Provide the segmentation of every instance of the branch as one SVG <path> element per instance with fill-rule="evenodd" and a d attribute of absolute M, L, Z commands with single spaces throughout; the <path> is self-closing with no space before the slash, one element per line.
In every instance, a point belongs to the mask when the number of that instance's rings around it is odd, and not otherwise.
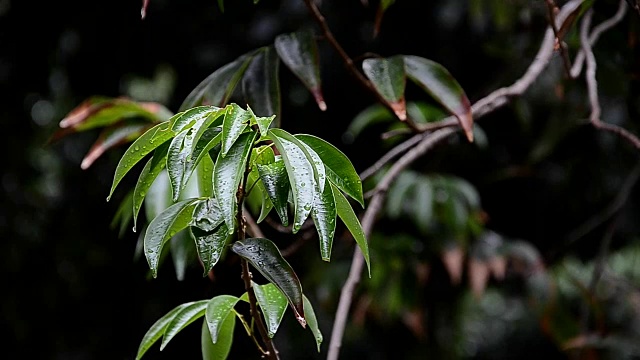
<path fill-rule="evenodd" d="M 553 31 L 555 38 L 554 50 L 559 50 L 562 58 L 565 71 L 567 76 L 570 76 L 571 72 L 571 66 L 566 45 L 561 38 L 556 21 L 556 12 L 559 10 L 554 0 L 546 0 L 548 12 L 550 26 Z"/>

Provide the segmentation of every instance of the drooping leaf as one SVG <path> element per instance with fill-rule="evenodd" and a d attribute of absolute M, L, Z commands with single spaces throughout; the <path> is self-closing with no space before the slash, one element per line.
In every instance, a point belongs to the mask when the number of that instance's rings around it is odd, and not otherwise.
<path fill-rule="evenodd" d="M 273 284 L 259 285 L 253 282 L 253 287 L 257 301 L 263 313 L 267 327 L 268 335 L 271 339 L 275 335 L 284 315 L 287 305 L 287 299 L 277 287 Z"/>
<path fill-rule="evenodd" d="M 177 201 L 178 198 L 183 185 L 184 168 L 189 150 L 185 146 L 185 141 L 189 129 L 176 135 L 171 142 L 168 149 L 168 153 L 166 159 L 166 165 L 171 185 L 173 201 Z"/>
<path fill-rule="evenodd" d="M 147 122 L 154 123 L 160 122 L 160 113 L 169 112 L 162 105 L 155 103 L 140 103 L 124 98 L 115 98 L 93 97 L 81 104 L 69 113 L 60 123 L 61 129 L 71 129 L 75 132 L 113 125 L 125 119 L 131 119 L 136 118 Z"/>
<path fill-rule="evenodd" d="M 270 117 L 274 115 L 280 120 L 281 103 L 279 79 L 279 59 L 277 54 L 272 46 L 261 48 L 255 55 L 251 63 L 244 74 L 242 85 L 244 96 L 247 103 L 258 117 Z M 261 133 L 267 133 L 260 128 Z"/>
<path fill-rule="evenodd" d="M 213 197 L 213 173 L 214 165 L 213 161 L 210 156 L 208 152 L 203 154 L 200 158 L 200 162 L 196 168 L 198 179 L 199 193 L 204 197 Z"/>
<path fill-rule="evenodd" d="M 326 261 L 330 261 L 332 245 L 335 232 L 336 222 L 336 205 L 331 185 L 326 185 L 322 193 L 316 192 L 316 198 L 314 202 L 314 207 L 311 213 L 313 219 L 319 236 L 320 250 L 322 260 Z"/>
<path fill-rule="evenodd" d="M 214 106 L 199 106 L 184 111 L 175 115 L 175 116 L 170 119 L 171 125 L 171 130 L 176 134 L 184 130 L 186 130 L 198 124 L 204 123 L 209 116 L 214 112 L 220 109 Z"/>
<path fill-rule="evenodd" d="M 227 360 L 232 345 L 235 326 L 235 316 L 228 316 L 222 324 L 219 331 L 218 340 L 215 344 L 212 341 L 210 332 L 206 322 L 203 322 L 201 337 L 202 355 L 204 360 Z"/>
<path fill-rule="evenodd" d="M 222 136 L 219 128 L 208 128 L 202 135 L 197 143 L 193 148 L 191 154 L 186 157 L 184 165 L 184 169 L 182 182 L 185 184 L 189 181 L 193 173 L 200 166 L 200 162 L 207 157 L 211 162 L 204 164 L 207 165 L 210 172 L 209 177 L 212 177 L 213 168 L 211 159 L 208 153 L 214 147 L 219 144 Z M 205 177 L 204 182 L 208 181 Z"/>
<path fill-rule="evenodd" d="M 171 190 L 167 172 L 163 169 L 153 182 L 151 186 L 148 190 L 144 200 L 145 212 L 146 218 L 150 221 L 157 217 L 161 213 L 171 205 L 173 204 L 171 197 Z"/>
<path fill-rule="evenodd" d="M 434 193 L 433 188 L 428 179 L 423 177 L 420 181 L 416 182 L 413 188 L 413 202 L 414 206 L 412 214 L 415 222 L 418 228 L 423 234 L 427 234 L 429 231 L 429 226 L 432 219 L 433 209 Z"/>
<path fill-rule="evenodd" d="M 401 120 L 406 120 L 406 115 L 407 111 L 405 102 L 404 93 L 406 82 L 406 77 L 404 67 L 404 62 L 402 56 L 396 56 L 388 58 L 372 58 L 364 60 L 362 67 L 365 74 L 373 84 L 377 91 L 391 106 L 397 117 Z"/>
<path fill-rule="evenodd" d="M 149 126 L 141 123 L 124 123 L 111 126 L 103 130 L 94 144 L 82 160 L 81 167 L 83 170 L 89 168 L 93 163 L 97 159 L 108 150 L 115 147 L 132 141 L 139 137 Z"/>
<path fill-rule="evenodd" d="M 232 247 L 232 251 L 244 258 L 255 268 L 269 281 L 275 285 L 286 297 L 294 312 L 296 318 L 303 327 L 307 325 L 304 314 L 301 283 L 290 265 L 282 256 L 278 248 L 272 241 L 262 238 L 250 238 L 235 242 Z"/>
<path fill-rule="evenodd" d="M 276 37 L 274 45 L 279 56 L 285 64 L 301 81 L 309 90 L 314 97 L 319 107 L 322 111 L 326 111 L 326 104 L 323 98 L 321 87 L 321 82 L 319 70 L 319 60 L 317 46 L 313 32 L 308 30 L 304 30 L 288 34 L 283 34 Z"/>
<path fill-rule="evenodd" d="M 306 296 L 303 295 L 303 300 L 305 315 L 308 324 L 311 331 L 314 336 L 317 346 L 317 350 L 319 354 L 320 351 L 320 346 L 323 340 L 323 336 L 319 328 L 316 316 L 313 307 L 311 303 Z M 331 188 L 328 185 L 327 188 Z"/>
<path fill-rule="evenodd" d="M 133 193 L 131 190 L 124 198 L 116 211 L 111 223 L 110 226 L 112 229 L 119 225 L 118 235 L 121 239 L 133 216 L 132 211 L 133 197 Z"/>
<path fill-rule="evenodd" d="M 222 129 L 222 140 L 221 138 L 222 146 L 221 155 L 224 157 L 243 131 L 246 129 L 252 117 L 251 112 L 245 110 L 236 104 L 230 104 L 228 108 L 227 112 L 224 118 Z"/>
<path fill-rule="evenodd" d="M 371 276 L 369 250 L 367 240 L 361 225 L 351 206 L 345 196 L 340 191 L 338 188 L 331 184 L 335 201 L 337 213 L 340 218 L 346 226 L 353 236 L 363 255 L 367 265 L 369 276 Z"/>
<path fill-rule="evenodd" d="M 260 176 L 256 166 L 253 166 L 248 176 L 247 183 L 247 189 L 250 189 L 250 192 L 247 197 L 247 202 L 254 201 L 259 201 L 260 213 L 257 220 L 257 224 L 258 223 L 262 222 L 266 217 L 273 207 L 273 204 L 271 200 L 264 184 L 260 179 Z"/>
<path fill-rule="evenodd" d="M 314 176 L 315 169 L 302 148 L 292 141 L 290 135 L 282 130 L 278 129 L 271 129 L 269 132 L 271 139 L 279 151 L 285 164 L 292 191 L 294 207 L 294 221 L 292 230 L 295 234 L 300 228 L 309 215 L 313 206 L 315 181 Z"/>
<path fill-rule="evenodd" d="M 206 276 L 209 272 L 218 262 L 230 237 L 229 230 L 226 223 L 221 223 L 215 230 L 209 231 L 205 231 L 193 226 L 191 228 L 191 232 L 195 240 L 199 258 L 200 258 L 203 264 L 204 271 L 203 276 Z"/>
<path fill-rule="evenodd" d="M 376 16 L 374 28 L 374 37 L 377 37 L 378 32 L 379 33 L 382 20 L 384 14 L 389 7 L 395 3 L 395 0 L 381 0 L 377 11 Z"/>
<path fill-rule="evenodd" d="M 343 137 L 343 141 L 349 143 L 353 142 L 360 134 L 364 129 L 375 124 L 392 121 L 394 118 L 391 112 L 387 108 L 380 104 L 375 104 L 368 107 L 359 113 L 352 121 L 349 125 Z"/>
<path fill-rule="evenodd" d="M 461 126 L 470 142 L 473 142 L 473 118 L 471 112 L 471 105 L 463 89 L 446 68 L 439 64 L 430 60 L 416 56 L 404 56 L 405 69 L 407 76 L 428 93 L 438 102 L 454 115 L 458 118 Z"/>
<path fill-rule="evenodd" d="M 139 346 L 138 351 L 136 356 L 136 360 L 140 360 L 146 352 L 158 339 L 164 335 L 166 329 L 168 324 L 172 321 L 176 314 L 182 310 L 190 304 L 186 303 L 177 306 L 161 318 L 156 321 L 150 328 L 144 336 Z"/>
<path fill-rule="evenodd" d="M 134 190 L 133 201 L 133 217 L 134 223 L 133 230 L 136 231 L 137 218 L 143 202 L 152 185 L 158 176 L 166 166 L 166 159 L 169 146 L 170 143 L 167 141 L 156 149 L 153 156 L 147 163 L 140 174 Z"/>
<path fill-rule="evenodd" d="M 157 277 L 157 269 L 159 260 L 164 244 L 179 231 L 187 227 L 191 220 L 194 211 L 199 200 L 197 199 L 190 199 L 176 203 L 168 208 L 151 221 L 145 234 L 144 243 L 145 254 L 154 278 Z"/>
<path fill-rule="evenodd" d="M 314 176 L 315 178 L 317 187 L 316 192 L 320 193 L 324 191 L 326 179 L 326 167 L 320 157 L 310 146 L 305 143 L 301 141 L 296 137 L 292 137 L 299 142 L 296 144 L 299 145 L 308 156 L 308 160 L 311 162 L 314 167 L 315 172 Z"/>
<path fill-rule="evenodd" d="M 256 164 L 260 179 L 269 198 L 281 220 L 282 224 L 287 227 L 288 223 L 288 198 L 290 186 L 289 178 L 287 172 L 284 161 L 279 161 L 264 165 Z"/>
<path fill-rule="evenodd" d="M 218 69 L 201 82 L 187 97 L 182 104 L 180 108 L 182 110 L 187 109 L 202 104 L 206 104 L 218 106 L 222 106 L 226 105 L 236 86 L 242 77 L 248 65 L 250 64 L 253 53 L 249 53 L 241 56 L 232 62 Z"/>
<path fill-rule="evenodd" d="M 224 158 L 221 151 L 214 166 L 214 176 L 213 176 L 215 196 L 224 216 L 225 221 L 230 232 L 235 231 L 235 223 L 234 219 L 237 209 L 237 203 L 236 194 L 239 186 L 243 178 L 247 162 L 256 133 L 252 132 L 248 132 L 241 135 L 231 148 Z"/>
<path fill-rule="evenodd" d="M 180 231 L 170 239 L 170 250 L 172 259 L 176 274 L 177 281 L 184 281 L 185 276 L 190 257 L 195 253 L 193 241 L 190 235 L 187 231 Z"/>
<path fill-rule="evenodd" d="M 233 312 L 234 305 L 239 301 L 239 298 L 228 295 L 220 295 L 213 298 L 208 302 L 205 315 L 207 327 L 211 335 L 209 339 L 214 344 L 218 344 L 219 335 L 226 320 L 229 317 L 235 320 L 235 316 Z"/>
<path fill-rule="evenodd" d="M 177 312 L 167 326 L 163 338 L 160 349 L 162 351 L 174 336 L 178 334 L 183 329 L 194 321 L 204 316 L 209 300 L 198 301 L 189 303 Z"/>
<path fill-rule="evenodd" d="M 193 214 L 191 223 L 189 224 L 207 232 L 214 230 L 224 222 L 224 215 L 216 200 L 212 198 L 209 198 L 198 203 Z"/>
<path fill-rule="evenodd" d="M 326 174 L 329 180 L 340 189 L 357 201 L 364 207 L 364 203 L 361 180 L 352 164 L 345 154 L 328 142 L 312 135 L 296 135 L 296 138 L 306 144 L 316 152 L 324 164 L 326 169 Z"/>
<path fill-rule="evenodd" d="M 408 195 L 413 189 L 413 187 L 417 181 L 417 177 L 414 172 L 406 171 L 402 171 L 398 176 L 396 180 L 389 190 L 387 195 L 386 206 L 386 210 L 389 217 L 393 219 L 396 219 L 403 215 L 405 207 L 407 203 Z"/>

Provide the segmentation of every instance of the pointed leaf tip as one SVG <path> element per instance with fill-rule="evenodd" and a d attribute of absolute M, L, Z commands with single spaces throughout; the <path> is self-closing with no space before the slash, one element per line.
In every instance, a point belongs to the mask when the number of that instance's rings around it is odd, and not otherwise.
<path fill-rule="evenodd" d="M 141 19 L 144 20 L 146 18 L 147 10 L 149 2 L 149 0 L 143 0 L 143 5 L 141 9 Z"/>

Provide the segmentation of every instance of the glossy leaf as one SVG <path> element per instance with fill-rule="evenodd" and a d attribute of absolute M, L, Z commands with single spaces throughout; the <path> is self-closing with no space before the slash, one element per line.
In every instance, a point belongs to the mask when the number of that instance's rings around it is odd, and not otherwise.
<path fill-rule="evenodd" d="M 242 182 L 247 161 L 256 134 L 253 132 L 248 132 L 241 135 L 236 142 L 230 149 L 226 156 L 223 157 L 221 151 L 215 164 L 213 180 L 214 184 L 214 193 L 224 217 L 224 219 L 230 232 L 235 231 L 235 223 L 234 219 L 237 211 L 237 203 L 236 194 L 239 186 Z"/>
<path fill-rule="evenodd" d="M 110 149 L 129 142 L 133 141 L 139 137 L 143 132 L 149 128 L 148 125 L 137 123 L 125 123 L 112 126 L 103 130 L 96 141 L 83 159 L 81 165 L 81 169 L 87 169 L 105 152 Z"/>
<path fill-rule="evenodd" d="M 333 192 L 331 185 L 327 185 L 321 194 L 316 191 L 316 198 L 314 202 L 314 207 L 311 213 L 313 219 L 319 236 L 320 250 L 322 260 L 326 261 L 330 261 L 332 245 L 335 232 L 337 211 Z"/>
<path fill-rule="evenodd" d="M 136 231 L 137 218 L 143 202 L 150 188 L 158 176 L 166 166 L 166 160 L 169 143 L 168 141 L 155 150 L 153 156 L 147 163 L 140 174 L 134 190 L 133 201 L 133 218 L 134 222 L 133 231 Z"/>
<path fill-rule="evenodd" d="M 272 204 L 280 218 L 283 225 L 288 226 L 288 198 L 290 186 L 289 178 L 287 172 L 284 161 L 278 161 L 267 165 L 256 164 L 257 169 L 262 184 Z"/>
<path fill-rule="evenodd" d="M 200 163 L 196 166 L 196 172 L 198 177 L 198 181 L 199 191 L 202 197 L 213 197 L 213 175 L 214 163 L 207 151 L 200 159 Z"/>
<path fill-rule="evenodd" d="M 183 329 L 194 321 L 204 316 L 209 299 L 189 303 L 177 312 L 167 326 L 163 338 L 160 349 L 162 351 L 174 336 L 178 334 Z"/>
<path fill-rule="evenodd" d="M 404 56 L 405 70 L 408 77 L 421 87 L 449 111 L 457 117 L 469 141 L 473 142 L 473 120 L 470 103 L 464 91 L 459 84 L 446 68 L 439 64 L 430 60 L 416 56 Z"/>
<path fill-rule="evenodd" d="M 266 217 L 273 207 L 273 204 L 271 200 L 264 184 L 260 179 L 260 176 L 256 166 L 253 166 L 248 176 L 247 183 L 247 189 L 251 189 L 246 201 L 254 201 L 253 199 L 259 199 L 255 201 L 260 201 L 260 213 L 257 220 L 257 224 L 258 223 L 262 222 Z"/>
<path fill-rule="evenodd" d="M 361 180 L 352 164 L 345 154 L 328 142 L 312 135 L 296 135 L 296 138 L 303 142 L 315 151 L 325 165 L 326 173 L 329 180 L 340 189 L 357 201 L 364 207 L 364 203 Z"/>
<path fill-rule="evenodd" d="M 396 115 L 401 120 L 406 120 L 406 115 L 407 111 L 405 102 L 404 93 L 406 82 L 406 77 L 404 67 L 404 62 L 402 56 L 396 56 L 388 58 L 375 58 L 365 59 L 362 66 L 364 72 L 376 89 L 379 94 L 390 104 Z"/>
<path fill-rule="evenodd" d="M 271 115 L 273 116 L 265 117 L 256 117 L 256 123 L 258 126 L 261 135 L 266 135 L 273 122 L 276 117 L 275 115 Z M 278 128 L 279 125 L 274 126 Z"/>
<path fill-rule="evenodd" d="M 235 327 L 235 316 L 228 316 L 221 325 L 218 337 L 218 341 L 214 344 L 211 339 L 211 335 L 206 323 L 203 323 L 201 335 L 201 343 L 203 360 L 227 360 L 233 342 L 233 338 Z"/>
<path fill-rule="evenodd" d="M 253 282 L 253 287 L 257 301 L 263 313 L 265 320 L 269 337 L 271 338 L 275 335 L 284 315 L 287 305 L 287 299 L 277 287 L 273 284 L 259 285 Z"/>
<path fill-rule="evenodd" d="M 319 68 L 319 61 L 317 45 L 314 36 L 313 32 L 307 30 L 288 34 L 279 35 L 275 40 L 275 47 L 280 58 L 285 64 L 302 82 L 307 87 L 314 97 L 319 107 L 322 111 L 326 110 L 326 104 L 323 98 L 321 87 L 321 82 Z"/>
<path fill-rule="evenodd" d="M 303 327 L 307 325 L 304 314 L 301 283 L 290 265 L 282 256 L 278 248 L 272 241 L 262 238 L 250 238 L 235 242 L 232 247 L 232 251 L 244 258 L 255 268 L 269 281 L 275 285 L 286 297 L 294 312 L 296 318 Z"/>
<path fill-rule="evenodd" d="M 292 191 L 294 207 L 294 221 L 292 230 L 295 234 L 300 228 L 309 215 L 313 206 L 314 198 L 314 176 L 315 168 L 308 159 L 303 149 L 299 146 L 292 142 L 287 133 L 279 129 L 271 129 L 269 133 L 271 139 L 279 151 L 285 164 Z M 285 135 L 289 140 L 284 139 Z"/>
<path fill-rule="evenodd" d="M 143 4 L 141 10 L 141 19 L 143 19 L 143 21 L 146 17 L 149 1 L 150 0 L 143 0 Z"/>
<path fill-rule="evenodd" d="M 198 124 L 204 123 L 211 114 L 220 108 L 213 106 L 199 106 L 187 110 L 177 114 L 170 120 L 171 126 L 171 130 L 176 134 L 184 130 L 186 130 Z"/>
<path fill-rule="evenodd" d="M 186 162 L 186 158 L 189 152 L 189 149 L 185 147 L 185 141 L 188 131 L 184 131 L 176 135 L 171 142 L 168 149 L 168 153 L 166 159 L 166 165 L 171 185 L 173 201 L 177 201 L 183 186 L 184 167 Z"/>
<path fill-rule="evenodd" d="M 311 331 L 314 336 L 317 346 L 317 351 L 320 352 L 320 346 L 323 341 L 323 336 L 319 328 L 316 316 L 313 307 L 311 303 L 306 296 L 303 295 L 303 300 L 305 315 L 308 324 Z M 326 187 L 330 189 L 330 186 Z"/>
<path fill-rule="evenodd" d="M 251 62 L 252 54 L 245 54 L 230 63 L 225 65 L 214 72 L 204 80 L 189 94 L 180 107 L 181 111 L 201 104 L 206 104 L 218 106 L 222 106 L 226 105 L 236 86 L 242 77 L 247 67 Z"/>
<path fill-rule="evenodd" d="M 332 184 L 337 213 L 340 218 L 346 226 L 353 236 L 363 255 L 367 265 L 369 276 L 371 276 L 369 250 L 366 237 L 360 223 L 351 206 L 345 196 L 341 193 L 339 189 Z"/>
<path fill-rule="evenodd" d="M 220 295 L 209 300 L 206 309 L 206 321 L 207 327 L 211 335 L 210 339 L 214 345 L 218 342 L 219 335 L 226 320 L 229 317 L 235 320 L 235 316 L 233 312 L 233 308 L 239 300 L 239 298 L 228 295 Z"/>
<path fill-rule="evenodd" d="M 198 201 L 198 199 L 190 199 L 176 203 L 168 208 L 151 221 L 145 234 L 144 243 L 145 254 L 154 278 L 157 277 L 157 269 L 163 246 L 167 241 L 179 231 L 187 227 L 190 222 Z"/>
<path fill-rule="evenodd" d="M 136 356 L 136 360 L 140 360 L 146 352 L 158 339 L 164 335 L 166 329 L 168 324 L 172 321 L 176 314 L 178 313 L 189 305 L 189 303 L 185 303 L 178 306 L 173 309 L 161 318 L 156 321 L 150 328 L 144 336 L 139 346 L 138 351 Z"/>
<path fill-rule="evenodd" d="M 191 154 L 186 157 L 184 164 L 184 169 L 182 179 L 183 185 L 187 183 L 191 177 L 193 173 L 199 166 L 201 161 L 206 157 L 210 159 L 208 155 L 209 151 L 218 144 L 219 144 L 222 136 L 219 128 L 209 128 L 203 133 L 198 142 L 192 149 Z M 212 176 L 213 169 L 212 162 L 210 162 L 208 168 L 211 173 L 210 176 Z M 207 182 L 207 179 L 203 180 Z"/>
<path fill-rule="evenodd" d="M 244 110 L 236 104 L 231 104 L 229 106 L 222 125 L 222 146 L 221 155 L 224 157 L 243 131 L 246 129 L 252 117 L 251 112 Z"/>
<path fill-rule="evenodd" d="M 176 274 L 177 281 L 183 281 L 185 277 L 186 271 L 189 261 L 195 252 L 193 241 L 190 235 L 187 231 L 180 231 L 170 239 L 170 248 L 171 256 Z"/>
<path fill-rule="evenodd" d="M 165 122 L 155 126 L 147 131 L 136 140 L 128 149 L 120 160 L 115 171 L 115 173 L 112 185 L 107 201 L 110 199 L 115 189 L 125 175 L 141 160 L 148 154 L 162 144 L 173 137 L 174 133 L 169 129 L 170 125 L 170 122 Z"/>
<path fill-rule="evenodd" d="M 148 190 L 144 200 L 145 213 L 147 221 L 151 221 L 166 209 L 173 204 L 171 197 L 171 191 L 167 171 L 163 169 L 153 182 L 151 186 Z"/>
<path fill-rule="evenodd" d="M 199 258 L 202 261 L 204 270 L 203 276 L 206 276 L 209 272 L 217 263 L 221 257 L 230 236 L 227 224 L 223 223 L 214 230 L 210 231 L 205 231 L 197 227 L 191 227 L 191 232 L 195 240 Z"/>
<path fill-rule="evenodd" d="M 281 100 L 279 80 L 279 66 L 280 62 L 277 54 L 274 48 L 270 46 L 260 49 L 255 55 L 251 63 L 244 74 L 242 85 L 244 96 L 247 103 L 258 117 L 270 117 L 274 114 L 279 120 L 281 108 Z M 261 133 L 266 133 L 261 127 Z"/>

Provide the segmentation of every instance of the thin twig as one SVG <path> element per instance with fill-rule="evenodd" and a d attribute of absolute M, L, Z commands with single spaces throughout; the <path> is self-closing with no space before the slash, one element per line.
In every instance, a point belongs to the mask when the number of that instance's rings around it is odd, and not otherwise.
<path fill-rule="evenodd" d="M 259 226 L 256 222 L 255 220 L 249 212 L 245 209 L 244 214 L 246 225 L 247 223 L 249 233 L 254 237 L 263 238 L 265 237 Z"/>
<path fill-rule="evenodd" d="M 558 50 L 560 52 L 563 62 L 563 64 L 567 77 L 571 77 L 571 64 L 569 58 L 568 51 L 566 45 L 561 38 L 556 21 L 556 12 L 559 10 L 554 0 L 546 0 L 547 7 L 548 11 L 549 21 L 550 26 L 553 31 L 555 37 L 555 41 L 554 50 Z"/>
<path fill-rule="evenodd" d="M 387 164 L 387 163 L 406 151 L 422 140 L 426 135 L 424 134 L 418 134 L 398 145 L 393 148 L 372 165 L 361 173 L 360 177 L 363 182 L 365 180 L 374 174 Z"/>

